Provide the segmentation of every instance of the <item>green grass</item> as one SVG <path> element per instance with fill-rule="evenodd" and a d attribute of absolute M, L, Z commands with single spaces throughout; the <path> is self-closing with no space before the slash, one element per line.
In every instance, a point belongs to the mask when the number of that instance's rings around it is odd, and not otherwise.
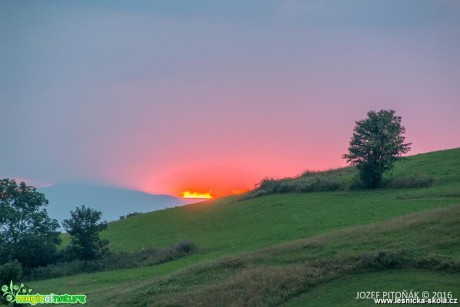
<path fill-rule="evenodd" d="M 416 275 L 425 270 L 428 275 L 437 276 L 425 290 L 432 291 L 440 289 L 460 294 L 460 242 L 458 222 L 460 218 L 460 204 L 399 217 L 375 224 L 349 228 L 252 252 L 231 256 L 189 267 L 165 276 L 145 274 L 124 282 L 120 280 L 114 284 L 98 283 L 96 288 L 93 280 L 109 282 L 116 278 L 129 274 L 132 270 L 120 271 L 116 274 L 89 274 L 67 279 L 51 280 L 55 285 L 51 291 L 85 292 L 90 298 L 89 302 L 98 306 L 106 304 L 136 305 L 157 304 L 161 306 L 169 305 L 190 306 L 230 306 L 234 305 L 251 306 L 277 305 L 284 302 L 294 304 L 308 300 L 312 297 L 323 306 L 327 305 L 329 297 L 324 296 L 325 302 L 314 296 L 315 291 L 335 291 L 335 288 L 324 289 L 328 284 L 347 276 L 354 279 L 368 273 L 376 274 L 387 273 L 389 268 L 403 272 L 407 283 L 402 280 L 395 286 L 405 286 L 399 290 L 410 290 L 419 285 Z M 382 279 L 376 286 L 375 291 L 395 284 Z M 361 284 L 357 284 L 343 290 L 353 297 Z M 41 284 L 29 285 L 35 290 L 48 288 L 45 281 Z M 375 262 L 376 256 L 383 252 L 386 256 L 382 262 Z M 455 287 L 445 288 L 447 278 Z"/>
<path fill-rule="evenodd" d="M 414 174 L 431 176 L 434 178 L 437 185 L 445 185 L 460 182 L 460 148 L 453 149 L 421 154 L 409 157 L 408 159 L 397 163 L 393 173 L 393 177 L 400 177 L 414 175 Z"/>
<path fill-rule="evenodd" d="M 323 192 L 296 194 L 278 194 L 242 201 L 237 201 L 238 196 L 140 215 L 126 220 L 112 223 L 103 236 L 112 242 L 112 248 L 119 250 L 131 250 L 148 246 L 157 247 L 165 247 L 183 239 L 191 239 L 206 252 L 243 251 L 273 244 L 343 227 L 374 222 L 409 212 L 427 209 L 455 202 L 460 195 L 456 195 L 454 191 L 460 191 L 460 149 L 450 150 L 414 156 L 397 164 L 393 174 L 395 178 L 419 174 L 431 176 L 435 179 L 435 186 L 430 188 L 412 189 L 387 189 L 376 191 L 353 191 Z M 253 246 L 256 241 L 259 246 Z"/>
<path fill-rule="evenodd" d="M 248 290 L 251 295 L 260 290 L 266 296 L 252 295 L 259 298 L 252 303 L 262 305 L 293 301 L 316 286 L 353 273 L 360 267 L 351 259 L 357 255 L 387 249 L 401 251 L 417 257 L 442 261 L 457 261 L 460 252 L 455 234 L 459 232 L 458 223 L 458 207 L 448 206 L 460 203 L 460 149 L 449 150 L 413 156 L 397 164 L 392 176 L 397 179 L 417 174 L 434 178 L 434 186 L 427 188 L 397 189 L 385 189 L 374 191 L 347 191 L 277 194 L 239 201 L 237 196 L 136 216 L 110 224 L 103 237 L 111 241 L 111 248 L 115 250 L 135 250 L 147 247 L 165 247 L 184 239 L 190 239 L 198 246 L 198 252 L 194 255 L 164 264 L 141 268 L 81 275 L 29 283 L 35 291 L 61 293 L 86 293 L 95 305 L 103 305 L 103 299 L 108 299 L 112 304 L 121 303 L 131 304 L 138 296 L 144 304 L 163 301 L 183 303 L 205 297 L 215 297 L 216 292 L 244 294 L 240 287 L 249 279 Z M 316 279 L 311 286 L 296 274 L 299 270 L 307 275 L 316 274 L 305 267 L 320 258 L 327 263 L 324 270 L 316 272 L 325 278 Z M 286 282 L 281 295 L 269 286 L 278 280 Z M 350 178 L 354 175 L 348 170 L 342 173 Z M 232 255 L 236 258 L 221 260 Z M 407 273 L 414 269 L 408 265 Z M 268 277 L 263 274 L 266 270 L 270 273 Z M 334 269 L 334 264 L 342 269 Z"/>
<path fill-rule="evenodd" d="M 282 242 L 301 238 L 345 227 L 376 222 L 400 215 L 450 204 L 458 201 L 458 197 L 444 197 L 436 194 L 436 189 L 428 189 L 421 191 L 406 191 L 344 192 L 272 195 L 230 204 L 213 202 L 162 211 L 132 218 L 130 222 L 113 223 L 103 237 L 112 242 L 112 248 L 119 250 L 130 250 L 150 246 L 164 247 L 183 239 L 189 239 L 197 244 L 200 254 L 224 255 L 236 252 L 248 251 Z"/>
<path fill-rule="evenodd" d="M 391 270 L 376 272 L 357 274 L 340 278 L 323 284 L 317 287 L 304 295 L 300 295 L 281 305 L 285 307 L 304 306 L 370 306 L 375 305 L 373 300 L 356 299 L 358 292 L 367 291 L 388 291 L 418 291 L 420 296 L 423 291 L 435 292 L 452 292 L 454 298 L 460 298 L 460 285 L 458 275 L 424 270 L 410 269 L 405 269 L 401 270 Z"/>

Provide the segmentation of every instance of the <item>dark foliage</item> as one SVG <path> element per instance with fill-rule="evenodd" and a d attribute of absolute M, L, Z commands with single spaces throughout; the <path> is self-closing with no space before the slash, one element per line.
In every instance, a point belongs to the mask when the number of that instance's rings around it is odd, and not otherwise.
<path fill-rule="evenodd" d="M 148 248 L 133 252 L 120 252 L 107 254 L 102 258 L 98 260 L 87 261 L 79 260 L 75 260 L 68 262 L 61 262 L 32 270 L 28 276 L 29 280 L 45 279 L 99 271 L 105 271 L 130 268 L 148 266 L 159 264 L 174 260 L 185 256 L 191 254 L 196 251 L 196 245 L 192 242 L 188 240 L 184 240 L 167 248 L 159 249 Z"/>
<path fill-rule="evenodd" d="M 102 212 L 83 206 L 75 208 L 77 209 L 71 212 L 71 218 L 63 221 L 63 226 L 71 237 L 71 243 L 67 250 L 68 255 L 74 258 L 82 260 L 91 260 L 98 259 L 105 255 L 108 251 L 108 241 L 100 238 L 99 233 L 107 227 L 107 221 L 100 222 Z"/>
<path fill-rule="evenodd" d="M 120 218 L 120 220 L 124 220 L 124 219 L 139 215 L 143 214 L 140 212 L 132 212 L 134 213 L 130 213 L 125 216 L 120 216 L 119 220 Z"/>
<path fill-rule="evenodd" d="M 330 170 L 328 171 L 323 171 L 319 172 L 311 171 L 307 171 L 295 178 L 284 178 L 280 179 L 268 178 L 263 179 L 260 183 L 258 183 L 254 190 L 251 191 L 242 196 L 242 199 L 252 198 L 270 194 L 281 193 L 287 193 L 292 192 L 297 193 L 316 192 L 333 191 L 342 189 L 346 186 L 341 181 L 337 174 L 339 170 Z"/>
<path fill-rule="evenodd" d="M 11 280 L 16 281 L 17 281 L 22 277 L 23 273 L 22 267 L 20 263 L 16 260 L 9 262 L 2 265 L 0 265 L 0 287 L 5 284 L 9 283 Z"/>
<path fill-rule="evenodd" d="M 401 117 L 395 115 L 395 110 L 382 110 L 378 112 L 372 111 L 368 112 L 367 118 L 356 122 L 352 138 L 348 149 L 348 153 L 343 155 L 347 162 L 358 168 L 361 181 L 365 187 L 372 188 L 382 187 L 382 183 L 383 173 L 392 169 L 395 161 L 400 160 L 403 154 L 407 153 L 410 149 L 410 143 L 404 143 L 405 139 L 405 129 L 401 124 Z"/>
<path fill-rule="evenodd" d="M 371 254 L 364 254 L 359 257 L 364 268 L 375 270 L 413 268 L 430 270 L 445 271 L 451 273 L 456 273 L 460 272 L 460 263 L 453 261 L 447 261 L 435 258 L 429 258 L 417 257 L 405 251 L 381 250 Z"/>
<path fill-rule="evenodd" d="M 396 178 L 392 178 L 387 181 L 384 186 L 390 188 L 411 188 L 428 187 L 433 186 L 434 182 L 434 180 L 432 177 L 419 175 L 412 175 L 412 176 Z"/>
<path fill-rule="evenodd" d="M 0 182 L 0 263 L 6 263 L 14 259 L 18 260 L 25 269 L 46 265 L 53 262 L 56 254 L 56 248 L 60 241 L 60 235 L 58 231 L 59 225 L 57 221 L 49 217 L 45 208 L 48 202 L 43 194 L 36 191 L 36 187 L 28 186 L 23 182 L 18 185 L 15 180 L 9 179 L 2 179 Z"/>

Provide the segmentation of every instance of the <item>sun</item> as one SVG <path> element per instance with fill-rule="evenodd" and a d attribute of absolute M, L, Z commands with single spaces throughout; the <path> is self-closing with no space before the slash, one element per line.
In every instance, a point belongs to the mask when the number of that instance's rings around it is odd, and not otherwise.
<path fill-rule="evenodd" d="M 182 192 L 182 198 L 195 199 L 212 199 L 213 197 L 210 192 L 203 193 L 187 191 Z"/>

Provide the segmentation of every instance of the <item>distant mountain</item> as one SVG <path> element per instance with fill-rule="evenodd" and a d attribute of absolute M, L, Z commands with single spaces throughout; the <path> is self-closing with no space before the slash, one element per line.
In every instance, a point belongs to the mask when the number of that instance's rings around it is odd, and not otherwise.
<path fill-rule="evenodd" d="M 37 189 L 42 193 L 44 193 L 49 202 L 47 209 L 50 217 L 54 218 L 61 222 L 65 219 L 70 217 L 70 211 L 73 211 L 77 206 L 84 205 L 95 209 L 101 211 L 103 220 L 111 221 L 119 219 L 120 216 L 135 212 L 148 212 L 184 205 L 186 202 L 179 198 L 168 195 L 155 195 L 142 192 L 117 188 L 91 186 L 83 184 L 60 184 L 52 186 Z"/>

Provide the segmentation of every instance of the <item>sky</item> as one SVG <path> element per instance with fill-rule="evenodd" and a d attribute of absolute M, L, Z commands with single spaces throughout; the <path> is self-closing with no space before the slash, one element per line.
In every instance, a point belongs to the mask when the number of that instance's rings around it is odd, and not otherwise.
<path fill-rule="evenodd" d="M 178 195 L 185 191 L 219 196 L 237 193 L 251 188 L 264 177 L 296 176 L 306 170 L 320 170 L 345 166 L 341 155 L 346 153 L 356 120 L 363 119 L 369 110 L 394 109 L 406 128 L 406 141 L 413 143 L 410 154 L 460 147 L 460 2 L 452 0 L 373 0 L 367 1 L 335 0 L 255 0 L 209 1 L 166 0 L 152 1 L 88 0 L 72 1 L 0 0 L 0 177 L 18 178 L 39 186 L 69 182 L 121 187 L 155 193 Z"/>

